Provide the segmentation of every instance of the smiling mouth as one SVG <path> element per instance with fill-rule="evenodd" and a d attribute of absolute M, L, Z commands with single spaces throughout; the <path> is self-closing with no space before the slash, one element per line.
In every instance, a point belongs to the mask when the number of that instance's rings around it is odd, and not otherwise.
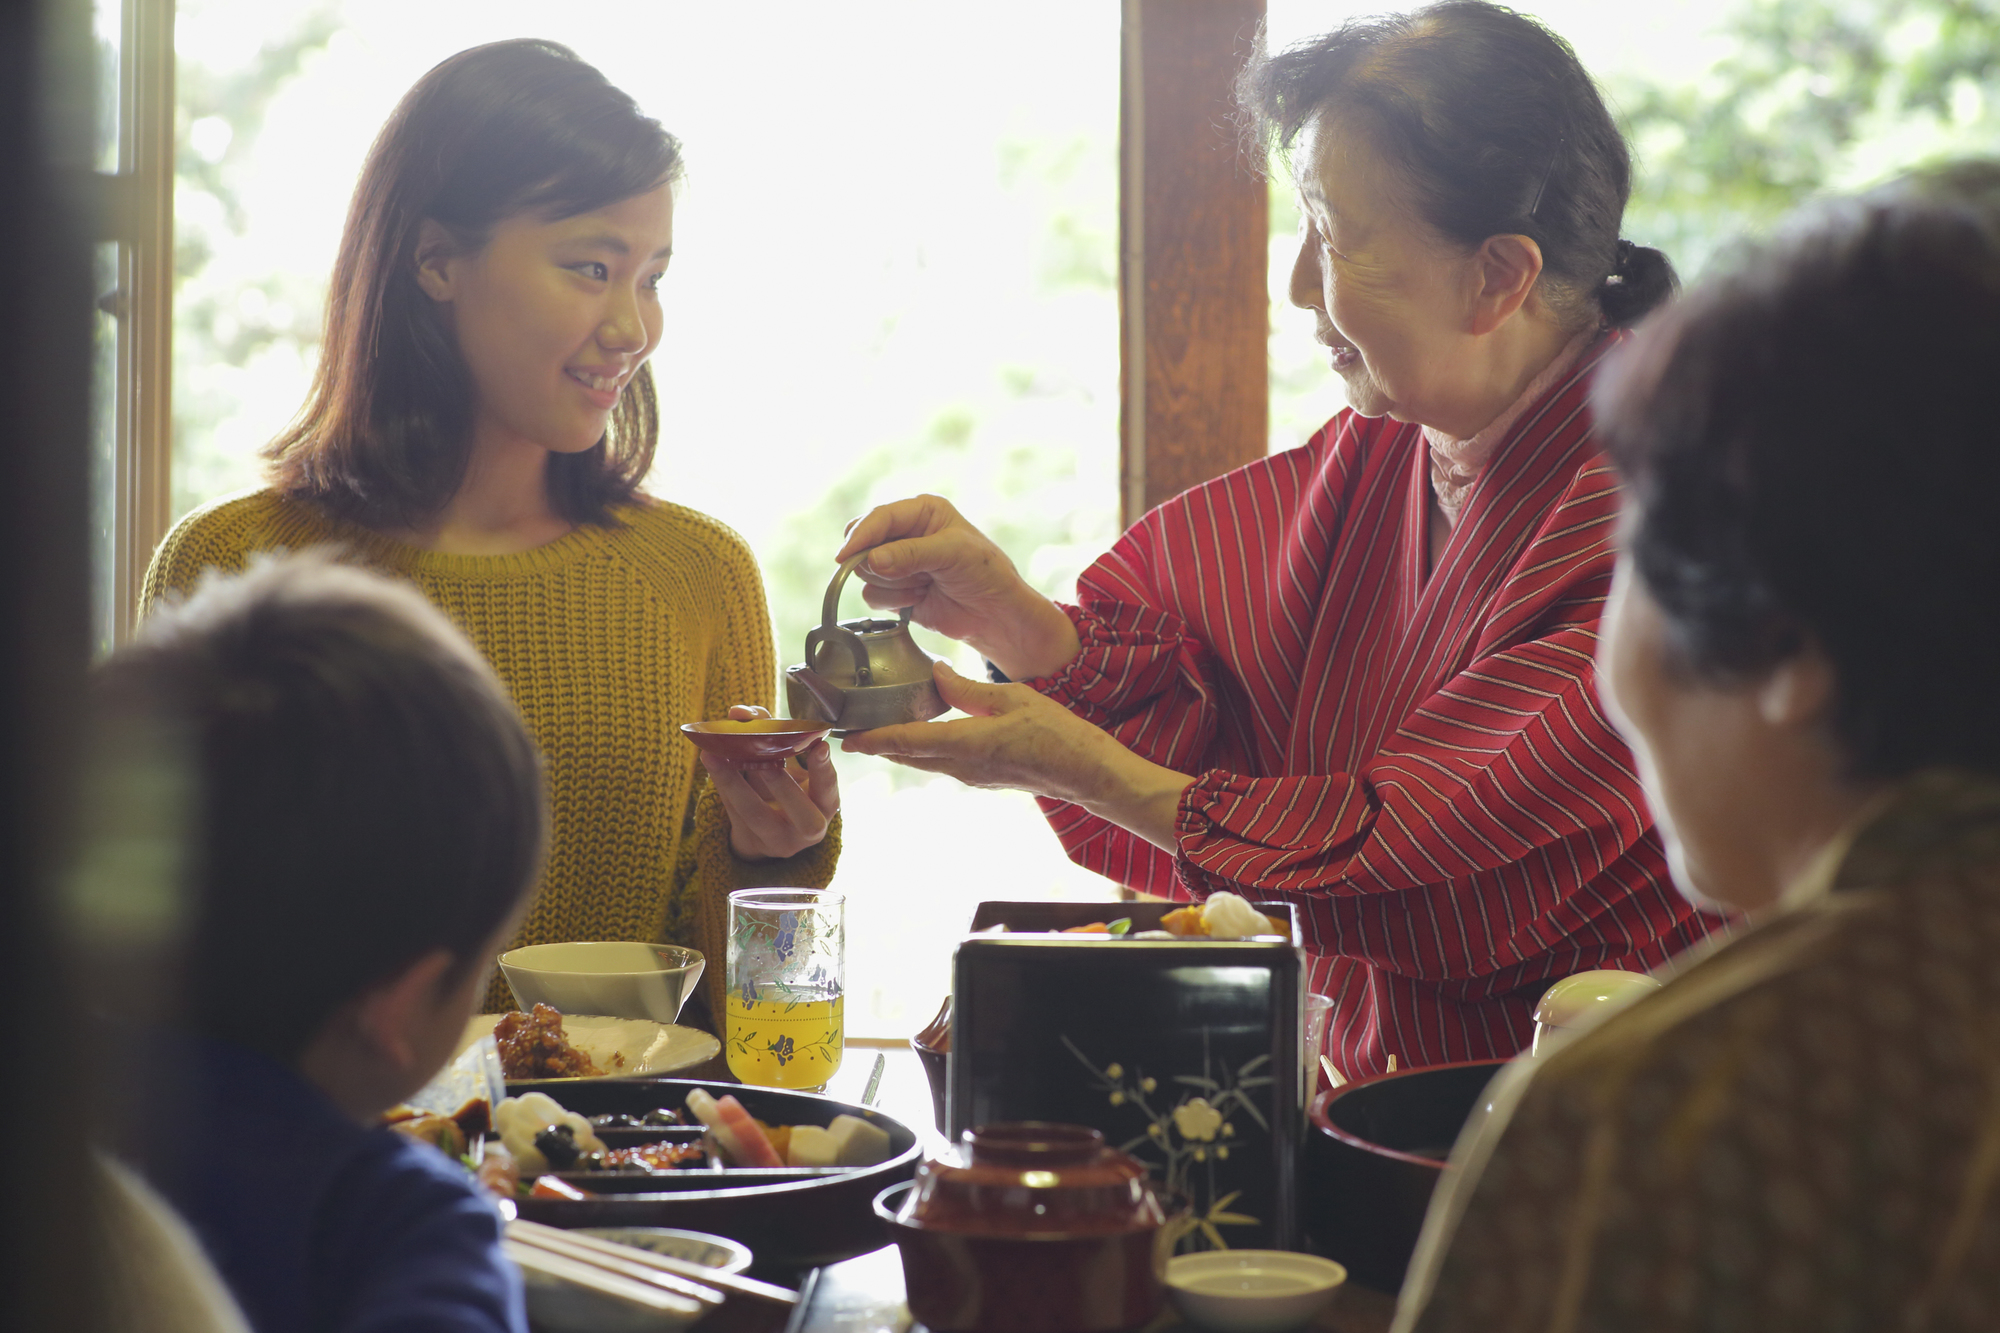
<path fill-rule="evenodd" d="M 602 376 L 577 368 L 567 368 L 565 374 L 596 393 L 616 393 L 622 386 L 624 375 Z"/>
<path fill-rule="evenodd" d="M 1355 346 L 1345 343 L 1326 342 L 1333 368 L 1337 371 L 1349 369 L 1359 364 L 1361 360 L 1360 352 Z"/>

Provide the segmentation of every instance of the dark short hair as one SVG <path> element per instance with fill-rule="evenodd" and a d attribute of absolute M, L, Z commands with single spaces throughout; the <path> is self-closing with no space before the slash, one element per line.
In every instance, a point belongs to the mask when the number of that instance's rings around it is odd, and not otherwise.
<path fill-rule="evenodd" d="M 596 70 L 560 44 L 524 38 L 471 48 L 433 67 L 400 101 L 371 148 L 353 196 L 329 289 L 321 356 L 308 401 L 295 421 L 266 448 L 276 486 L 289 495 L 370 527 L 411 526 L 439 511 L 463 481 L 471 448 L 472 382 L 446 321 L 417 283 L 416 250 L 422 222 L 435 219 L 467 250 L 483 247 L 496 223 L 527 212 L 557 219 L 597 210 L 676 180 L 681 169 L 680 143 Z M 552 504 L 570 522 L 610 524 L 612 506 L 630 499 L 651 465 L 658 434 L 658 409 L 650 368 L 642 365 L 621 395 L 604 439 L 582 453 L 551 455 L 548 476 Z"/>
<path fill-rule="evenodd" d="M 1309 123 L 1327 113 L 1368 138 L 1372 149 L 1408 182 L 1418 213 L 1442 236 L 1471 249 L 1495 234 L 1526 234 L 1542 249 L 1547 298 L 1561 314 L 1581 306 L 1616 327 L 1628 327 L 1672 294 L 1676 280 L 1664 253 L 1619 239 L 1632 176 L 1629 152 L 1594 83 L 1567 42 L 1533 19 L 1482 0 L 1449 0 L 1401 14 L 1351 19 L 1337 30 L 1251 64 L 1237 94 L 1260 144 L 1271 138 L 1285 151 Z"/>
<path fill-rule="evenodd" d="M 545 836 L 540 760 L 504 688 L 474 647 L 416 589 L 317 555 L 263 559 L 240 577 L 209 576 L 188 600 L 153 612 L 134 641 L 98 669 L 94 690 L 108 754 L 131 753 L 144 736 L 162 736 L 189 799 L 184 851 L 183 1002 L 189 1026 L 282 1059 L 294 1059 L 343 1003 L 440 947 L 458 959 L 454 974 L 492 963 L 479 949 L 515 910 L 539 873 Z"/>
<path fill-rule="evenodd" d="M 1838 680 L 1835 733 L 1855 774 L 1883 780 L 1941 763 L 2000 770 L 2000 529 L 1993 502 L 2000 489 L 2000 163 L 1980 160 L 1914 175 L 1858 198 L 1832 201 L 1798 214 L 1770 240 L 1742 248 L 1723 270 L 1643 329 L 1596 382 L 1597 425 L 1627 485 L 1627 554 L 1671 626 L 1674 650 L 1690 670 L 1715 680 L 1752 680 L 1811 641 L 1828 657 Z"/>

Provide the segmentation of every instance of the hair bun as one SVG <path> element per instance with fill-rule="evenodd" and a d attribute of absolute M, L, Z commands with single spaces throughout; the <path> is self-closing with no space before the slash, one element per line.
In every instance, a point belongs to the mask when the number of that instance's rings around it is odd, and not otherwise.
<path fill-rule="evenodd" d="M 1667 300 L 1679 288 L 1678 278 L 1669 259 L 1662 251 L 1621 239 L 1617 242 L 1613 269 L 1599 288 L 1599 303 L 1609 325 L 1620 328 L 1630 327 Z"/>

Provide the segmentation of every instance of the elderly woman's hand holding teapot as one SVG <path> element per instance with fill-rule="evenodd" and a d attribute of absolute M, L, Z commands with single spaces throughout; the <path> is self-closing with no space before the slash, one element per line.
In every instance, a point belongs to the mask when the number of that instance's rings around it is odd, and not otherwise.
<path fill-rule="evenodd" d="M 1194 779 L 1143 759 L 1104 731 L 1023 684 L 996 685 L 968 680 L 940 661 L 933 671 L 943 701 L 970 716 L 960 719 L 886 726 L 846 737 L 843 750 L 880 756 L 910 767 L 946 774 L 970 786 L 1019 790 L 1071 802 L 1170 851 L 1175 848 L 1175 820 L 1181 796 Z"/>
<path fill-rule="evenodd" d="M 1022 578 L 1012 560 L 943 498 L 924 495 L 878 507 L 850 525 L 837 561 L 868 549 L 870 556 L 855 570 L 865 582 L 864 598 L 876 609 L 908 608 L 915 623 L 972 646 L 1012 680 L 1027 680 L 1055 673 L 1077 656 L 1081 645 L 1069 617 Z"/>
<path fill-rule="evenodd" d="M 1105 732 L 1025 685 L 993 685 L 967 680 L 941 662 L 933 672 L 943 702 L 970 716 L 959 720 L 892 725 L 850 735 L 842 742 L 845 751 L 877 755 L 910 767 L 945 773 L 971 786 L 1014 789 L 1073 802 L 1163 848 L 1173 849 L 1175 815 L 1181 794 L 1193 779 L 1143 759 Z M 908 607 L 915 622 L 972 646 L 1010 678 L 1023 681 L 1054 674 L 1078 656 L 1081 643 L 1068 615 L 1024 580 L 1009 557 L 941 497 L 921 496 L 879 507 L 852 525 L 839 559 L 870 549 L 870 558 L 856 569 L 866 582 L 865 599 L 877 609 Z"/>

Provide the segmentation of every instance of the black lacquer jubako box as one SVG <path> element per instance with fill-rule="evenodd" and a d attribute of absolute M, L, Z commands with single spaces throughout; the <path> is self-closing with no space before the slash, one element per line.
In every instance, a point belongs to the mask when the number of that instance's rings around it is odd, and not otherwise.
<path fill-rule="evenodd" d="M 1289 904 L 1252 903 L 1267 915 L 1290 924 L 1287 935 L 1235 940 L 1140 940 L 1044 933 L 1124 915 L 1135 932 L 1156 928 L 1174 903 L 986 902 L 955 954 L 948 1112 L 950 1134 L 997 1121 L 1044 1120 L 1090 1125 L 1148 1165 L 1159 1184 L 1188 1199 L 1193 1222 L 1177 1248 L 1293 1248 L 1297 1242 L 1296 1165 L 1303 1135 L 1301 1038 L 1304 958 L 1294 912 Z"/>

